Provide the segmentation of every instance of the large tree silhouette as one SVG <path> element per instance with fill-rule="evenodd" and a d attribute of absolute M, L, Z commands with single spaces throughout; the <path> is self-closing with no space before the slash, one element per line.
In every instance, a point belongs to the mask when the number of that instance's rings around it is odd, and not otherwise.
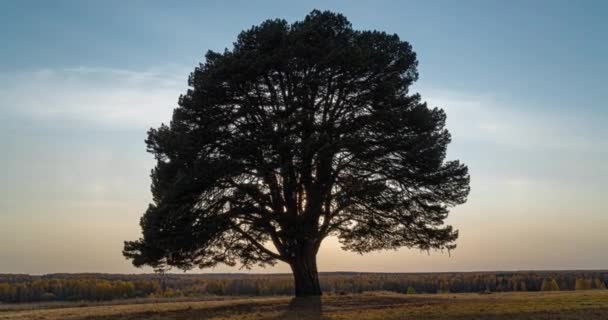
<path fill-rule="evenodd" d="M 344 15 L 314 10 L 301 21 L 290 24 L 283 20 L 269 20 L 240 34 L 232 49 L 220 53 L 208 51 L 205 62 L 195 69 L 188 81 L 190 88 L 180 99 L 170 124 L 148 131 L 147 150 L 155 155 L 158 163 L 151 173 L 153 201 L 141 220 L 143 238 L 125 244 L 124 255 L 137 266 L 203 268 L 218 264 L 267 265 L 281 261 L 290 265 L 294 275 L 296 296 L 320 295 L 316 256 L 323 239 L 331 235 L 338 237 L 344 249 L 360 253 L 403 247 L 429 249 L 453 249 L 459 232 L 444 223 L 449 207 L 465 202 L 469 191 L 469 178 L 466 165 L 445 159 L 450 136 L 445 127 L 446 115 L 442 109 L 428 107 L 418 94 L 409 94 L 408 89 L 418 77 L 416 56 L 410 45 L 397 36 L 375 31 L 355 31 Z"/>

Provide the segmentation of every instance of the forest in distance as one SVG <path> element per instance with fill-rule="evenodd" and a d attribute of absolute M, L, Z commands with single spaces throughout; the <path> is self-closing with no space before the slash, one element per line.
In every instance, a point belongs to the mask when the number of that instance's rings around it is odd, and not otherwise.
<path fill-rule="evenodd" d="M 292 276 L 288 274 L 108 274 L 87 273 L 89 274 L 56 274 L 40 275 L 0 274 L 0 303 L 14 303 L 56 301 L 103 301 L 134 298 L 168 298 L 218 296 L 258 296 L 291 295 L 294 289 Z M 386 291 L 407 294 L 516 292 L 535 291 L 606 290 L 608 283 L 608 269 L 594 271 L 528 271 L 506 272 L 460 272 L 438 273 L 369 273 L 337 272 L 321 273 L 320 279 L 322 291 L 326 294 L 346 294 L 376 291 Z"/>

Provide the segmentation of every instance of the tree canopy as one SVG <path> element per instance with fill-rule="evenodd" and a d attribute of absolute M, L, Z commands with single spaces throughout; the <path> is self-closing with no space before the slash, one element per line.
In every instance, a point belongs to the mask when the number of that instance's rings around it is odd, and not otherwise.
<path fill-rule="evenodd" d="M 343 249 L 362 253 L 376 250 L 406 247 L 424 249 L 453 249 L 459 232 L 444 223 L 450 207 L 464 203 L 469 192 L 468 168 L 458 161 L 446 161 L 446 150 L 451 138 L 445 126 L 446 113 L 438 108 L 431 108 L 408 89 L 418 79 L 417 58 L 410 44 L 384 32 L 354 30 L 344 15 L 314 10 L 301 21 L 290 24 L 284 20 L 268 20 L 241 33 L 232 48 L 221 53 L 210 51 L 188 79 L 189 90 L 179 98 L 171 123 L 149 130 L 146 144 L 158 162 L 151 173 L 153 201 L 141 220 L 143 238 L 125 243 L 124 254 L 137 266 L 203 268 L 219 264 L 251 266 L 272 264 L 282 260 L 293 268 L 297 295 L 319 294 L 316 261 L 316 254 L 323 239 L 332 235 L 340 239 Z"/>

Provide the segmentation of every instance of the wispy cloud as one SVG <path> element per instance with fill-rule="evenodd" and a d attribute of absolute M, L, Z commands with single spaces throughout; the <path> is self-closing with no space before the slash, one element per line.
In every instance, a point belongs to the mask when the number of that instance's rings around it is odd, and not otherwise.
<path fill-rule="evenodd" d="M 490 94 L 475 94 L 433 89 L 422 89 L 422 95 L 428 102 L 430 106 L 438 106 L 446 110 L 448 117 L 448 127 L 456 139 L 481 142 L 517 148 L 543 150 L 574 150 L 579 151 L 608 150 L 608 130 L 604 129 L 603 121 L 595 113 L 593 116 L 579 112 L 585 106 L 579 106 L 568 111 L 562 110 L 557 110 L 544 106 L 519 105 L 515 102 L 502 100 Z"/>
<path fill-rule="evenodd" d="M 58 120 L 77 124 L 139 129 L 158 125 L 162 122 L 168 122 L 179 97 L 187 88 L 186 79 L 192 67 L 168 66 L 161 68 L 142 70 L 129 70 L 95 67 L 83 67 L 26 71 L 0 74 L 0 109 L 4 113 L 15 114 L 39 120 Z M 448 112 L 448 127 L 457 141 L 472 141 L 532 149 L 553 149 L 594 150 L 599 145 L 606 146 L 608 134 L 600 120 L 576 113 L 555 112 L 548 108 L 513 105 L 490 94 L 465 93 L 431 88 L 422 88 L 421 93 L 431 106 L 440 106 Z"/>
<path fill-rule="evenodd" d="M 178 96 L 187 89 L 186 80 L 190 69 L 181 67 L 169 67 L 155 70 L 137 71 L 103 68 L 80 67 L 65 69 L 48 69 L 0 74 L 0 109 L 5 112 L 33 118 L 37 120 L 59 120 L 77 123 L 85 126 L 92 125 L 127 128 L 138 128 L 154 126 L 170 120 L 172 110 L 176 106 Z"/>

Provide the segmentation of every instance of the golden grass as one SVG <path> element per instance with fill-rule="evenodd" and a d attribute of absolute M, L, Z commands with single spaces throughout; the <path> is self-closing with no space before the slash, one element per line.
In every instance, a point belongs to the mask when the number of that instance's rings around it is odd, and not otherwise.
<path fill-rule="evenodd" d="M 223 320 L 286 319 L 378 319 L 491 319 L 495 320 L 510 319 L 608 319 L 608 290 L 595 290 L 595 291 L 496 293 L 487 295 L 469 294 L 406 295 L 391 293 L 369 293 L 341 296 L 327 295 L 320 299 L 293 300 L 289 297 L 274 297 L 208 301 L 171 302 L 150 304 L 134 304 L 76 307 L 46 309 L 0 311 L 0 320 L 33 319 L 41 320 L 72 319 L 125 320 L 142 319 L 165 320 L 206 319 Z"/>

